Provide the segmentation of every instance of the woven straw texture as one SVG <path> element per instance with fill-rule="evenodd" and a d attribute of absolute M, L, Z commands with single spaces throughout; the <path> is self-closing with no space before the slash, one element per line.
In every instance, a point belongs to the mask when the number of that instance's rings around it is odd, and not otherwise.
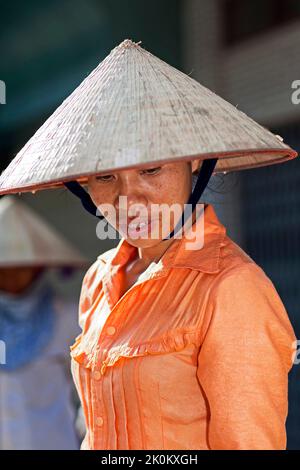
<path fill-rule="evenodd" d="M 8 196 L 0 200 L 0 268 L 7 267 L 34 266 L 63 267 L 61 266 L 78 267 L 83 267 L 88 264 L 88 260 L 81 256 L 79 252 L 70 245 L 67 241 L 25 204 L 21 202 L 14 196 Z"/>
<path fill-rule="evenodd" d="M 87 182 L 87 176 L 124 168 L 148 166 L 154 163 L 196 158 L 201 159 L 219 157 L 214 173 L 257 167 L 281 162 L 296 157 L 297 153 L 267 129 L 192 78 L 155 56 L 133 41 L 127 39 L 116 47 L 109 54 L 53 113 L 20 151 L 0 177 L 0 194 L 50 188 L 60 186 L 62 182 L 76 179 L 83 183 Z"/>

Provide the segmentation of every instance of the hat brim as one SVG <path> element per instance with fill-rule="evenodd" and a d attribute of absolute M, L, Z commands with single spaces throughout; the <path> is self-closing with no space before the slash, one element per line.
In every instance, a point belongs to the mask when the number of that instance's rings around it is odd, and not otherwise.
<path fill-rule="evenodd" d="M 92 171 L 84 174 L 74 172 L 74 174 L 66 177 L 55 180 L 44 181 L 40 183 L 24 185 L 15 187 L 0 188 L 0 195 L 18 193 L 33 192 L 41 190 L 51 189 L 64 188 L 64 182 L 72 181 L 76 180 L 83 185 L 87 184 L 89 177 L 104 174 L 118 172 L 127 169 L 135 169 L 151 167 L 158 164 L 164 165 L 170 163 L 176 163 L 186 161 L 197 160 L 201 161 L 205 159 L 218 158 L 218 162 L 214 171 L 213 175 L 220 173 L 225 173 L 242 170 L 266 166 L 284 162 L 296 158 L 299 154 L 294 150 L 287 146 L 286 150 L 278 149 L 263 150 L 251 149 L 232 152 L 218 152 L 206 154 L 199 154 L 180 157 L 176 157 L 160 159 L 142 164 L 141 163 L 132 165 L 109 168 L 102 171 Z M 199 169 L 194 172 L 199 172 Z"/>

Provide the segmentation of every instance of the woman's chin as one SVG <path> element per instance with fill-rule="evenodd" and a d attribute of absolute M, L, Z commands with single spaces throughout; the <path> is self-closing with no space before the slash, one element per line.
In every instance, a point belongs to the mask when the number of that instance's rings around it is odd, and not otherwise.
<path fill-rule="evenodd" d="M 143 238 L 132 238 L 129 236 L 120 235 L 124 236 L 129 244 L 138 248 L 143 248 L 152 247 L 157 245 L 162 241 L 161 239 L 157 239 L 147 238 L 149 239 Z"/>

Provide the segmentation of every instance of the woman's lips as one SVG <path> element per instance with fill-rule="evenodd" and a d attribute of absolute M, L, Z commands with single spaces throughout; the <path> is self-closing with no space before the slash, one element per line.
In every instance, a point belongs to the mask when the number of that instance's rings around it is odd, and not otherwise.
<path fill-rule="evenodd" d="M 143 236 L 143 237 L 148 238 L 149 234 L 151 234 L 151 233 L 156 222 L 156 219 L 150 220 L 139 220 L 135 219 L 133 220 L 127 224 L 120 224 L 119 226 L 119 230 L 123 233 L 127 235 L 131 238 L 138 238 Z"/>

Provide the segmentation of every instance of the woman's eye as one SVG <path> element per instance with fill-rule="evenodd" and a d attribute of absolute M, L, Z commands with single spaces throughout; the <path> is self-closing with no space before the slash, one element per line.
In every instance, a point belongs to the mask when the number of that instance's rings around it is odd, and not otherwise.
<path fill-rule="evenodd" d="M 147 174 L 152 175 L 158 173 L 161 169 L 161 167 L 153 167 L 155 168 L 151 168 L 143 170 L 142 171 L 143 174 Z"/>
<path fill-rule="evenodd" d="M 109 174 L 107 175 L 102 175 L 96 176 L 96 180 L 99 181 L 107 182 L 108 181 L 112 181 L 114 179 L 114 175 Z"/>

